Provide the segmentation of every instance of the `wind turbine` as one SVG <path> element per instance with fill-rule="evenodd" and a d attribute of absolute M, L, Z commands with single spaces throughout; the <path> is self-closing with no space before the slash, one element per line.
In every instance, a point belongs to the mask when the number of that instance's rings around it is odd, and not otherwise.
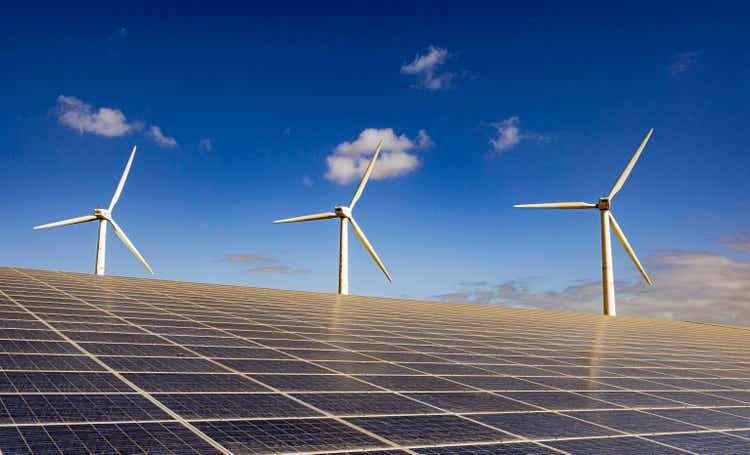
<path fill-rule="evenodd" d="M 364 246 L 385 275 L 388 280 L 392 281 L 391 276 L 355 220 L 352 215 L 352 211 L 360 197 L 372 172 L 374 165 L 383 144 L 382 138 L 378 144 L 349 206 L 336 206 L 333 212 L 327 212 L 273 221 L 274 224 L 308 221 L 335 218 L 340 218 L 340 242 L 338 294 L 348 295 L 349 291 L 348 274 L 348 225 L 350 221 L 356 234 Z"/>
<path fill-rule="evenodd" d="M 635 253 L 611 212 L 611 200 L 621 189 L 650 138 L 653 132 L 653 127 L 647 134 L 622 173 L 617 180 L 607 196 L 599 198 L 598 203 L 594 204 L 582 202 L 567 202 L 513 205 L 517 208 L 542 208 L 565 209 L 590 209 L 595 208 L 600 209 L 603 294 L 603 311 L 605 315 L 616 316 L 616 305 L 612 264 L 611 240 L 610 227 L 614 230 L 617 237 L 649 286 L 653 283 L 638 259 Z"/>
<path fill-rule="evenodd" d="M 134 146 L 115 192 L 107 209 L 98 208 L 94 210 L 93 215 L 83 216 L 64 220 L 34 227 L 35 230 L 82 223 L 99 220 L 98 239 L 95 273 L 98 275 L 104 275 L 107 222 L 111 224 L 116 234 L 126 246 L 152 275 L 154 273 L 149 265 L 135 247 L 112 217 L 112 211 L 119 199 L 130 170 L 136 151 L 136 147 Z"/>

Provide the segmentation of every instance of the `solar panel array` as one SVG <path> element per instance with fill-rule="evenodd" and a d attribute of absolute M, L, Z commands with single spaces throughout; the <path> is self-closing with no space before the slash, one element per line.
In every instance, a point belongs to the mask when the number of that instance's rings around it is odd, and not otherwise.
<path fill-rule="evenodd" d="M 750 453 L 750 331 L 732 327 L 470 305 L 356 297 L 251 288 L 0 268 L 0 450 L 4 453 L 280 453 L 463 454 Z"/>

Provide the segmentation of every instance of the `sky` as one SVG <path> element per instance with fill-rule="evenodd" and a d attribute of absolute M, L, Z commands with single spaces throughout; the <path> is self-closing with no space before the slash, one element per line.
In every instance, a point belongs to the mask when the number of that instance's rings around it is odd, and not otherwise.
<path fill-rule="evenodd" d="M 139 148 L 114 217 L 154 269 L 156 278 L 328 292 L 337 290 L 338 230 L 336 219 L 274 226 L 274 219 L 327 211 L 348 202 L 379 138 L 386 144 L 354 215 L 394 278 L 391 284 L 350 232 L 350 290 L 352 294 L 482 303 L 598 313 L 602 310 L 599 222 L 597 211 L 527 211 L 512 208 L 517 202 L 595 201 L 607 193 L 650 128 L 655 131 L 625 186 L 613 201 L 612 211 L 655 283 L 647 287 L 616 239 L 612 238 L 619 315 L 750 325 L 750 159 L 747 120 L 750 115 L 750 32 L 745 22 L 750 7 L 730 4 L 659 6 L 652 2 L 611 7 L 582 3 L 560 7 L 543 3 L 383 2 L 277 3 L 263 6 L 189 2 L 130 3 L 103 8 L 100 2 L 6 7 L 0 22 L 0 213 L 0 265 L 92 273 L 96 247 L 96 222 L 34 232 L 31 226 L 82 215 L 108 205 L 133 145 Z M 147 272 L 109 230 L 106 271 L 114 275 L 147 276 Z"/>

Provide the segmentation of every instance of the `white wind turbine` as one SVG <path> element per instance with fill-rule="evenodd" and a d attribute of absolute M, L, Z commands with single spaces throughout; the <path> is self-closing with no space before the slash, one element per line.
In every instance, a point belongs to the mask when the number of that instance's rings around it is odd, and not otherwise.
<path fill-rule="evenodd" d="M 612 198 L 620 191 L 651 136 L 653 132 L 653 127 L 647 134 L 624 170 L 615 183 L 608 195 L 599 199 L 597 205 L 583 202 L 567 202 L 515 205 L 516 208 L 542 208 L 565 209 L 590 209 L 595 208 L 600 209 L 603 293 L 603 311 L 605 315 L 616 316 L 616 306 L 612 262 L 610 226 L 611 226 L 627 253 L 633 261 L 645 280 L 649 285 L 653 284 L 612 214 L 610 210 Z"/>
<path fill-rule="evenodd" d="M 339 206 L 335 207 L 334 212 L 327 212 L 273 221 L 274 224 L 281 223 L 289 223 L 334 218 L 338 217 L 340 220 L 340 239 L 339 272 L 338 293 L 342 295 L 348 295 L 349 291 L 348 278 L 348 223 L 351 222 L 353 229 L 364 246 L 385 275 L 388 280 L 392 281 L 391 276 L 355 220 L 352 215 L 352 211 L 360 197 L 371 174 L 376 160 L 383 144 L 382 138 L 378 144 L 374 153 L 367 167 L 360 183 L 349 206 Z"/>
<path fill-rule="evenodd" d="M 90 221 L 99 220 L 98 240 L 95 273 L 98 275 L 104 275 L 105 267 L 105 257 L 106 241 L 107 221 L 111 224 L 116 234 L 126 246 L 136 257 L 151 274 L 153 274 L 153 270 L 135 247 L 112 217 L 112 211 L 119 199 L 130 170 L 136 151 L 136 147 L 134 146 L 113 197 L 107 209 L 98 208 L 94 210 L 93 215 L 83 216 L 51 223 L 34 227 L 35 230 L 88 222 Z"/>

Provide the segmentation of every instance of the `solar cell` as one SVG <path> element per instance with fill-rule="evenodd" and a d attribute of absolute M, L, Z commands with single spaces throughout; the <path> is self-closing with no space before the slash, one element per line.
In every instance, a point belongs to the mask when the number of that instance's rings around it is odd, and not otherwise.
<path fill-rule="evenodd" d="M 560 453 L 537 444 L 524 442 L 509 442 L 511 443 L 479 445 L 466 445 L 449 447 L 434 447 L 417 449 L 416 452 L 423 455 L 551 455 Z"/>
<path fill-rule="evenodd" d="M 384 393 L 312 393 L 294 395 L 298 398 L 320 409 L 337 416 L 359 416 L 413 414 L 439 413 L 443 411 L 396 394 L 382 392 Z"/>
<path fill-rule="evenodd" d="M 737 416 L 717 410 L 698 408 L 689 408 L 685 409 L 656 409 L 649 412 L 672 419 L 678 420 L 711 429 L 741 429 L 750 428 L 750 419 Z"/>
<path fill-rule="evenodd" d="M 181 416 L 186 419 L 229 419 L 252 418 L 292 417 L 318 416 L 321 414 L 280 394 L 257 393 L 249 394 L 215 393 L 213 394 L 155 394 L 154 398 Z"/>
<path fill-rule="evenodd" d="M 7 372 L 0 372 L 0 393 L 62 393 L 85 392 L 128 392 L 133 390 L 111 373 L 51 372 Z"/>
<path fill-rule="evenodd" d="M 661 433 L 687 431 L 695 431 L 699 429 L 698 427 L 688 424 L 664 418 L 651 414 L 634 410 L 615 410 L 611 411 L 592 411 L 566 412 L 565 414 L 576 418 L 629 433 L 636 434 Z"/>
<path fill-rule="evenodd" d="M 405 445 L 424 445 L 454 443 L 504 441 L 519 439 L 514 436 L 493 429 L 452 415 L 432 415 L 428 416 L 407 416 L 367 417 L 347 419 L 348 421 L 397 443 Z"/>
<path fill-rule="evenodd" d="M 0 427 L 0 452 L 11 454 L 30 454 L 77 453 L 108 454 L 137 453 L 190 454 L 217 454 L 222 453 L 192 432 L 176 423 L 132 423 L 85 425 L 69 425 L 9 427 Z"/>
<path fill-rule="evenodd" d="M 373 448 L 387 446 L 386 444 L 353 428 L 332 419 L 303 419 L 285 420 L 272 420 L 218 421 L 196 423 L 197 427 L 229 450 L 235 453 L 284 453 Z"/>
<path fill-rule="evenodd" d="M 569 438 L 588 436 L 599 436 L 616 434 L 616 432 L 590 423 L 559 414 L 547 412 L 539 412 L 537 413 L 510 413 L 479 415 L 474 416 L 477 420 L 517 435 L 532 439 Z"/>
<path fill-rule="evenodd" d="M 498 412 L 528 410 L 538 409 L 528 404 L 513 400 L 500 395 L 483 392 L 441 392 L 439 393 L 418 393 L 406 394 L 411 398 L 422 401 L 449 411 L 459 413 L 484 412 Z"/>
<path fill-rule="evenodd" d="M 741 454 L 746 453 L 750 443 L 750 439 L 742 439 L 738 435 L 723 433 L 708 432 L 706 433 L 695 433 L 655 436 L 649 437 L 653 440 L 696 453 L 715 454 Z"/>
<path fill-rule="evenodd" d="M 494 307 L 354 297 L 338 298 L 322 294 L 0 268 L 0 450 L 4 453 L 268 453 L 405 453 L 446 454 L 583 453 L 742 453 L 750 441 L 750 331 L 678 322 L 603 317 Z"/>
<path fill-rule="evenodd" d="M 551 446 L 573 454 L 588 455 L 601 455 L 610 454 L 614 455 L 627 454 L 637 454 L 644 455 L 657 454 L 661 455 L 684 454 L 685 452 L 644 439 L 632 437 L 613 437 L 611 438 L 599 438 L 558 441 L 550 441 L 546 443 Z"/>

